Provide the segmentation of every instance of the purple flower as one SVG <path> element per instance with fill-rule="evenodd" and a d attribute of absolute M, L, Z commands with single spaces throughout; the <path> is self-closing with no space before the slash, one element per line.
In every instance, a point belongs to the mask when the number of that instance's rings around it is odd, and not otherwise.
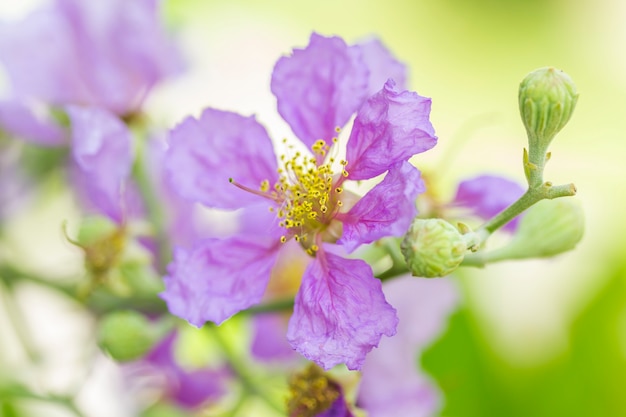
<path fill-rule="evenodd" d="M 152 87 L 160 80 L 179 71 L 181 67 L 180 60 L 177 53 L 167 38 L 159 20 L 157 0 L 113 0 L 90 2 L 79 0 L 56 0 L 50 7 L 33 12 L 22 21 L 0 26 L 0 61 L 4 64 L 13 88 L 13 95 L 18 98 L 32 98 L 53 105 L 78 104 L 102 107 L 118 115 L 130 113 L 137 110 Z"/>
<path fill-rule="evenodd" d="M 525 189 L 517 182 L 493 175 L 482 175 L 462 182 L 459 184 L 453 204 L 471 209 L 473 214 L 485 220 L 487 220 L 493 217 L 513 203 L 524 193 Z M 518 216 L 502 228 L 512 233 L 516 229 L 519 218 Z"/>
<path fill-rule="evenodd" d="M 79 195 L 83 197 L 86 202 L 98 212 L 107 216 L 118 223 L 122 223 L 129 208 L 126 198 L 131 193 L 125 193 L 124 187 L 130 172 L 133 159 L 131 147 L 131 133 L 123 122 L 108 111 L 96 108 L 86 108 L 74 106 L 68 106 L 67 110 L 72 126 L 72 155 L 75 163 L 73 179 Z"/>
<path fill-rule="evenodd" d="M 349 408 L 346 402 L 345 396 L 340 389 L 340 395 L 327 410 L 326 410 L 315 417 L 354 417 L 354 415 Z"/>
<path fill-rule="evenodd" d="M 21 147 L 15 143 L 4 141 L 0 137 L 0 235 L 4 224 L 9 224 L 11 215 L 21 212 L 26 203 L 32 199 L 35 187 L 26 174 L 23 169 L 20 159 L 21 151 Z"/>
<path fill-rule="evenodd" d="M 424 417 L 434 415 L 439 403 L 439 394 L 426 377 L 420 374 L 417 368 L 416 354 L 442 331 L 447 317 L 456 304 L 457 292 L 452 282 L 445 279 L 433 280 L 418 280 L 412 277 L 407 276 L 386 282 L 383 288 L 389 301 L 396 307 L 399 319 L 397 334 L 392 338 L 382 340 L 378 348 L 373 350 L 367 357 L 363 366 L 357 404 L 368 412 L 369 417 L 403 416 Z"/>
<path fill-rule="evenodd" d="M 215 401 L 225 394 L 225 384 L 230 376 L 230 372 L 226 369 L 213 369 L 205 368 L 193 370 L 185 370 L 177 363 L 174 353 L 174 347 L 177 336 L 177 332 L 172 332 L 158 344 L 140 361 L 132 364 L 125 369 L 127 374 L 131 379 L 134 374 L 145 372 L 152 376 L 149 380 L 150 382 L 161 381 L 160 389 L 164 397 L 183 407 L 193 409 L 209 401 Z"/>
<path fill-rule="evenodd" d="M 400 236 L 408 227 L 416 212 L 414 201 L 424 187 L 418 170 L 406 161 L 412 156 L 436 145 L 433 127 L 429 122 L 430 100 L 411 92 L 397 90 L 392 80 L 387 81 L 377 93 L 368 98 L 370 72 L 359 46 L 349 47 L 338 37 L 326 38 L 314 33 L 307 47 L 279 60 L 274 69 L 271 86 L 277 98 L 279 112 L 312 153 L 306 154 L 285 145 L 286 153 L 277 159 L 267 132 L 254 118 L 214 109 L 206 109 L 199 119 L 188 118 L 172 130 L 166 163 L 173 182 L 183 196 L 211 207 L 241 211 L 243 220 L 239 232 L 228 238 L 201 240 L 189 249 L 178 248 L 165 280 L 166 290 L 162 295 L 171 312 L 199 327 L 209 320 L 218 323 L 261 300 L 282 243 L 294 239 L 312 259 L 304 272 L 286 338 L 298 352 L 327 369 L 342 362 L 352 369 L 359 369 L 367 352 L 378 345 L 382 335 L 393 336 L 397 322 L 395 310 L 387 302 L 369 265 L 362 260 L 346 258 L 339 254 L 386 236 Z M 372 178 L 385 173 L 385 178 L 361 199 L 344 188 L 349 181 Z M 334 159 L 338 145 L 337 130 L 357 112 L 347 144 L 346 161 Z"/>
<path fill-rule="evenodd" d="M 281 314 L 264 314 L 253 317 L 252 327 L 253 333 L 252 338 L 251 353 L 256 359 L 267 362 L 281 363 L 287 363 L 292 362 L 297 356 L 291 348 L 286 339 L 285 332 L 287 321 Z"/>
<path fill-rule="evenodd" d="M 66 135 L 63 129 L 48 115 L 46 110 L 42 110 L 41 114 L 36 114 L 35 109 L 19 101 L 14 100 L 4 101 L 0 101 L 0 131 L 5 131 L 26 141 L 45 146 L 57 146 L 66 144 Z"/>
<path fill-rule="evenodd" d="M 12 98 L 0 102 L 0 129 L 28 141 L 47 146 L 64 145 L 71 139 L 73 162 L 71 175 L 79 196 L 92 208 L 119 223 L 138 209 L 138 194 L 132 192 L 133 185 L 128 179 L 133 161 L 131 135 L 122 118 L 139 110 L 146 96 L 156 83 L 181 71 L 180 57 L 167 36 L 160 20 L 157 0 L 109 0 L 105 1 L 53 0 L 50 5 L 30 14 L 22 21 L 0 25 L 0 62 L 4 65 L 10 84 Z M 71 125 L 70 133 L 48 116 L 52 109 L 66 111 Z"/>

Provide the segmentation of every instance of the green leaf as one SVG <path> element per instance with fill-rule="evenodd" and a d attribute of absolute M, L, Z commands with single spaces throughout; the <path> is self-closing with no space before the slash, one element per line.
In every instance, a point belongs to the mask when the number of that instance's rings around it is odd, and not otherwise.
<path fill-rule="evenodd" d="M 527 367 L 516 367 L 499 357 L 487 341 L 475 313 L 471 308 L 463 307 L 451 318 L 449 331 L 422 355 L 422 367 L 433 376 L 445 394 L 445 405 L 440 415 L 447 417 L 485 416 L 528 417 L 589 416 L 618 417 L 626 415 L 626 396 L 623 391 L 626 384 L 626 268 L 622 267 L 615 271 L 605 285 L 575 317 L 569 329 L 570 348 L 549 362 Z"/>

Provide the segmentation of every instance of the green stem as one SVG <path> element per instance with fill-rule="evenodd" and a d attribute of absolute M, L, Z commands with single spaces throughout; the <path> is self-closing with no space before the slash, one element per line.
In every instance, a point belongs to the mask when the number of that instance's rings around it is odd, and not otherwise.
<path fill-rule="evenodd" d="M 148 217 L 151 224 L 154 228 L 155 237 L 157 245 L 158 263 L 158 269 L 161 274 L 165 274 L 167 264 L 169 263 L 171 255 L 171 250 L 164 219 L 163 202 L 160 201 L 154 189 L 153 183 L 149 177 L 148 170 L 145 163 L 145 148 L 141 145 L 133 168 L 133 176 L 137 185 L 148 212 Z"/>
<path fill-rule="evenodd" d="M 567 196 L 572 196 L 576 194 L 576 189 L 574 184 L 569 184 L 554 186 L 550 182 L 546 182 L 535 188 L 529 188 L 518 200 L 494 217 L 482 225 L 477 231 L 486 230 L 489 235 L 510 221 L 531 206 L 544 199 L 552 199 Z"/>
<path fill-rule="evenodd" d="M 39 285 L 58 292 L 81 304 L 86 304 L 90 310 L 97 314 L 102 314 L 111 311 L 121 309 L 131 309 L 147 313 L 159 314 L 163 314 L 167 312 L 167 307 L 161 298 L 145 296 L 120 297 L 110 292 L 103 288 L 98 288 L 93 291 L 87 299 L 79 296 L 78 288 L 74 285 L 56 283 L 38 276 L 20 271 L 12 266 L 6 265 L 0 265 L 0 280 L 10 287 L 19 281 L 24 281 Z"/>
<path fill-rule="evenodd" d="M 5 282 L 4 289 L 0 288 L 0 292 L 4 301 L 5 309 L 8 318 L 11 323 L 17 337 L 30 361 L 34 363 L 38 363 L 40 359 L 40 356 L 28 331 L 27 325 L 19 306 L 17 304 L 12 296 L 14 294 L 12 286 L 8 285 Z"/>
<path fill-rule="evenodd" d="M 251 307 L 245 310 L 241 311 L 241 314 L 248 314 L 252 315 L 268 313 L 281 312 L 289 311 L 293 309 L 294 303 L 294 297 L 289 297 L 285 298 L 271 301 Z"/>
<path fill-rule="evenodd" d="M 262 389 L 255 382 L 246 368 L 246 365 L 234 351 L 226 340 L 221 334 L 219 329 L 216 326 L 212 325 L 208 327 L 211 331 L 214 338 L 220 347 L 223 353 L 226 357 L 232 369 L 237 376 L 245 390 L 245 391 L 262 399 L 268 406 L 282 414 L 285 412 L 285 407 L 279 404 Z"/>
<path fill-rule="evenodd" d="M 73 399 L 68 397 L 51 395 L 52 396 L 47 396 L 34 393 L 22 386 L 10 386 L 6 387 L 0 388 L 0 398 L 12 398 L 24 400 L 32 400 L 56 404 L 62 406 L 69 411 L 76 417 L 86 417 L 78 408 L 75 404 Z"/>

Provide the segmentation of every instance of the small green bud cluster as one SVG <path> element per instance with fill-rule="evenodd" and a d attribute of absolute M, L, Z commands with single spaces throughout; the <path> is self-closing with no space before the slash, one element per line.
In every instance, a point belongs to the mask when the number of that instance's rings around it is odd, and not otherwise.
<path fill-rule="evenodd" d="M 575 84 L 569 76 L 564 72 L 551 67 L 544 67 L 529 73 L 520 84 L 518 97 L 521 116 L 529 137 L 529 147 L 539 146 L 544 152 L 556 134 L 564 127 L 571 117 L 577 102 L 578 94 Z"/>
<path fill-rule="evenodd" d="M 542 200 L 529 208 L 519 224 L 514 238 L 509 244 L 491 254 L 492 260 L 516 259 L 550 257 L 573 249 L 582 239 L 584 231 L 584 214 L 579 202 L 574 199 L 558 199 L 554 200 Z"/>
<path fill-rule="evenodd" d="M 440 277 L 447 275 L 457 269 L 463 260 L 467 249 L 467 243 L 461 234 L 453 225 L 442 219 L 423 219 L 415 218 L 401 244 L 401 251 L 405 258 L 408 267 L 414 276 L 429 278 Z"/>
<path fill-rule="evenodd" d="M 162 332 L 149 322 L 147 318 L 138 312 L 126 310 L 113 312 L 104 317 L 101 321 L 98 336 L 98 345 L 114 359 L 121 362 L 129 361 L 139 359 L 147 353 L 162 335 Z"/>

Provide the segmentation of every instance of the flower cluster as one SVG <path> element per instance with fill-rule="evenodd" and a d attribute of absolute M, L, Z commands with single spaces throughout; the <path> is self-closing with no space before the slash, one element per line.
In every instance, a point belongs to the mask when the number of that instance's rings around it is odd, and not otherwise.
<path fill-rule="evenodd" d="M 182 66 L 179 54 L 164 30 L 156 0 L 138 0 L 130 3 L 120 0 L 93 3 L 76 0 L 55 0 L 47 7 L 33 12 L 22 21 L 0 26 L 0 62 L 4 65 L 12 88 L 8 97 L 0 99 L 0 129 L 29 142 L 47 146 L 70 145 L 72 157 L 70 169 L 72 182 L 82 200 L 94 212 L 105 215 L 120 224 L 132 205 L 125 190 L 134 158 L 131 133 L 124 120 L 139 112 L 148 93 L 160 81 L 181 71 Z"/>
<path fill-rule="evenodd" d="M 399 65 L 379 43 L 349 46 L 341 39 L 313 34 L 307 47 L 279 60 L 274 69 L 271 86 L 277 100 L 279 112 L 310 153 L 285 144 L 284 153 L 277 158 L 267 132 L 254 118 L 215 109 L 206 109 L 198 119 L 189 117 L 171 131 L 166 164 L 173 182 L 184 197 L 214 208 L 240 211 L 240 228 L 233 236 L 196 241 L 192 248 L 177 248 L 165 282 L 167 290 L 162 294 L 171 312 L 200 327 L 207 321 L 220 323 L 261 300 L 279 251 L 286 241 L 295 240 L 310 257 L 310 262 L 303 275 L 287 334 L 288 340 L 296 350 L 325 368 L 344 362 L 351 370 L 360 368 L 367 352 L 378 344 L 382 335 L 392 336 L 396 332 L 397 320 L 395 309 L 387 303 L 370 266 L 365 261 L 344 256 L 360 246 L 387 236 L 402 236 L 416 214 L 415 199 L 424 188 L 419 171 L 407 161 L 410 157 L 434 147 L 437 139 L 429 119 L 430 100 L 400 88 L 393 80 L 381 81 L 381 63 L 388 63 L 389 73 L 397 72 Z M 350 182 L 374 178 L 386 174 L 378 184 L 361 198 L 349 190 Z M 345 149 L 345 159 L 338 158 L 340 143 L 337 133 L 356 114 Z"/>

